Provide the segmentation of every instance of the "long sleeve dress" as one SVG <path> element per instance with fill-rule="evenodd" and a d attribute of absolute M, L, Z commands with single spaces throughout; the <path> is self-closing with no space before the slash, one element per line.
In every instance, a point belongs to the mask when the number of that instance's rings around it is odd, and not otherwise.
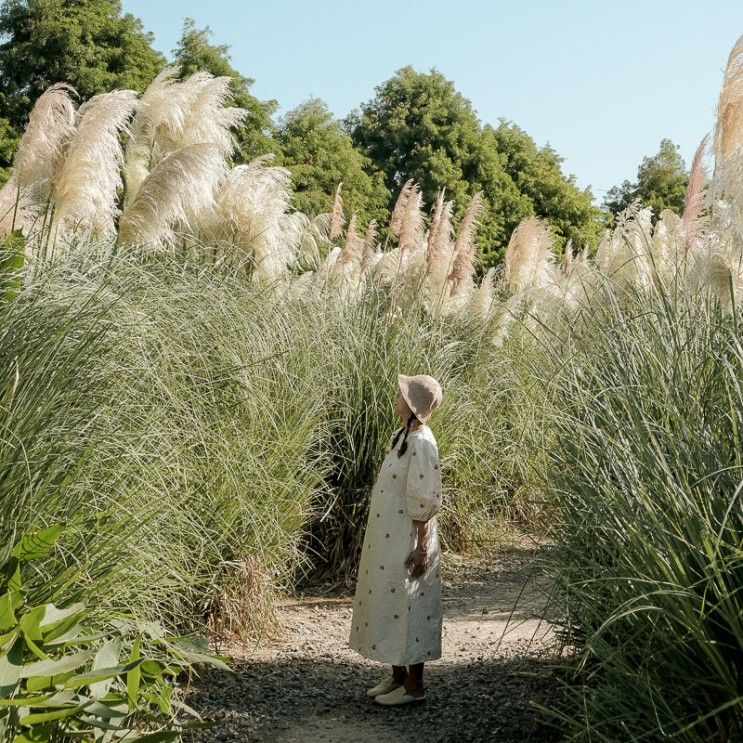
<path fill-rule="evenodd" d="M 399 458 L 398 451 L 403 439 L 401 434 L 394 450 L 388 452 L 381 466 L 373 489 L 358 571 L 348 646 L 366 658 L 400 666 L 430 661 L 441 657 L 442 613 L 440 558 L 437 518 L 442 502 L 442 486 L 437 443 L 429 426 L 422 426 L 409 434 L 407 451 Z M 429 536 L 429 564 L 425 573 L 414 580 L 405 562 L 415 544 L 414 520 L 431 521 Z"/>

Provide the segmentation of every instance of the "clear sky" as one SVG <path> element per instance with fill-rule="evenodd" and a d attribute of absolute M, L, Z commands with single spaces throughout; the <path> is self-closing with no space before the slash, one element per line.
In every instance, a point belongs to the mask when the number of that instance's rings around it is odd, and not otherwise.
<path fill-rule="evenodd" d="M 283 113 L 312 95 L 324 99 L 339 118 L 373 96 L 374 88 L 407 63 L 422 71 L 438 68 L 472 102 L 481 121 L 495 123 L 501 116 L 520 125 L 541 145 L 549 143 L 565 158 L 563 170 L 575 174 L 580 187 L 590 186 L 599 201 L 607 189 L 627 178 L 633 179 L 642 156 L 655 153 L 663 136 L 679 144 L 688 166 L 699 139 L 712 128 L 718 92 L 728 52 L 743 30 L 743 0 L 672 1 L 664 0 L 593 2 L 586 0 L 458 0 L 370 0 L 366 2 L 323 0 L 257 2 L 253 0 L 123 0 L 124 9 L 138 16 L 155 36 L 156 46 L 168 56 L 177 43 L 186 16 L 213 30 L 212 42 L 229 44 L 234 68 L 256 81 L 251 92 L 260 99 L 276 99 Z"/>

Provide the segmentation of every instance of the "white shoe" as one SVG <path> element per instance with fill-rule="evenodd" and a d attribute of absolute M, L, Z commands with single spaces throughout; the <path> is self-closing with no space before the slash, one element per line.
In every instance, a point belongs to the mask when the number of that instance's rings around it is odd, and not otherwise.
<path fill-rule="evenodd" d="M 386 694 L 403 685 L 396 682 L 395 683 L 393 675 L 389 675 L 382 680 L 378 685 L 368 690 L 367 691 L 367 696 L 374 697 L 381 694 Z"/>
<path fill-rule="evenodd" d="M 376 702 L 383 705 L 401 705 L 425 700 L 425 693 L 421 696 L 414 696 L 408 693 L 403 684 L 397 688 L 385 694 L 377 695 L 374 700 Z"/>

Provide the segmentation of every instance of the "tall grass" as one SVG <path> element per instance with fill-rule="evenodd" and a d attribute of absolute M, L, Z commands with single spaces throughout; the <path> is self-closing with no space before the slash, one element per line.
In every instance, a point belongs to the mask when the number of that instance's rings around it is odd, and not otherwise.
<path fill-rule="evenodd" d="M 557 342 L 545 340 L 552 363 L 532 362 L 531 371 L 550 410 L 547 457 L 541 486 L 556 499 L 552 527 L 557 561 L 549 566 L 558 587 L 556 598 L 566 639 L 575 649 L 568 677 L 570 703 L 560 710 L 565 727 L 578 738 L 603 741 L 672 739 L 730 741 L 743 736 L 743 615 L 741 597 L 743 590 L 743 464 L 741 460 L 741 427 L 743 423 L 743 351 L 737 319 L 724 316 L 713 297 L 691 300 L 684 294 L 634 294 L 620 298 L 610 290 L 602 302 L 595 304 L 581 331 Z"/>

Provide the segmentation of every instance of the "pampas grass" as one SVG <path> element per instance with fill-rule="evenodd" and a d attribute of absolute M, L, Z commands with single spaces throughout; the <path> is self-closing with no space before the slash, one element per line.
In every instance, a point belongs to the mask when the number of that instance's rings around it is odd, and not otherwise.
<path fill-rule="evenodd" d="M 77 113 L 77 123 L 74 135 L 69 141 L 63 162 L 54 176 L 52 200 L 56 228 L 67 231 L 80 229 L 89 230 L 95 235 L 112 235 L 115 231 L 115 220 L 119 213 L 116 203 L 116 194 L 123 184 L 121 173 L 123 158 L 121 135 L 128 132 L 128 123 L 136 104 L 135 91 L 119 90 L 111 93 L 96 95 L 81 106 Z"/>
<path fill-rule="evenodd" d="M 165 157 L 144 180 L 136 195 L 124 209 L 119 223 L 118 240 L 119 245 L 145 244 L 156 249 L 175 244 L 179 231 L 195 229 L 198 216 L 204 212 L 213 212 L 215 207 L 214 193 L 226 170 L 225 161 L 217 146 L 209 144 L 193 144 L 185 147 Z"/>

